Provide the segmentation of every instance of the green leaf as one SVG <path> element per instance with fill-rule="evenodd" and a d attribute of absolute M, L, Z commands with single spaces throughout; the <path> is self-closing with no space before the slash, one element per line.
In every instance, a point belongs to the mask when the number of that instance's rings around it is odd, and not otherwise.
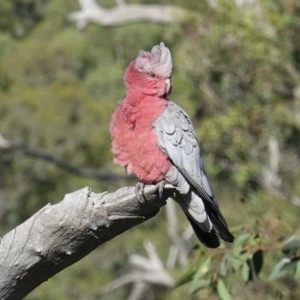
<path fill-rule="evenodd" d="M 282 260 L 277 263 L 270 276 L 269 275 L 269 279 L 270 281 L 275 280 L 281 278 L 285 276 L 290 272 L 294 271 L 296 267 L 298 261 L 292 260 L 287 258 L 283 258 Z"/>
<path fill-rule="evenodd" d="M 245 281 L 245 282 L 252 281 L 257 278 L 257 277 L 261 270 L 263 265 L 263 252 L 260 250 L 256 250 L 258 251 L 254 252 L 251 258 L 247 260 L 247 265 L 249 266 L 249 270 L 247 279 L 246 279 L 246 270 L 242 270 L 245 274 L 243 273 L 243 277 Z M 244 267 L 242 268 L 244 269 Z"/>
<path fill-rule="evenodd" d="M 243 265 L 242 270 L 242 276 L 244 281 L 246 282 L 253 281 L 257 276 L 260 272 L 262 268 L 263 264 L 263 252 L 260 250 L 258 250 L 253 253 L 252 257 L 247 260 Z"/>
<path fill-rule="evenodd" d="M 223 261 L 222 260 L 219 266 L 219 274 L 224 277 L 227 275 L 227 264 Z"/>
<path fill-rule="evenodd" d="M 180 278 L 178 280 L 175 284 L 175 287 L 179 287 L 179 286 L 183 285 L 192 281 L 197 270 L 194 268 L 192 269 L 191 269 L 187 272 Z"/>
<path fill-rule="evenodd" d="M 211 256 L 209 256 L 200 266 L 197 271 L 194 277 L 194 280 L 197 280 L 207 274 L 210 269 L 211 265 Z"/>
<path fill-rule="evenodd" d="M 223 280 L 221 279 L 219 279 L 217 285 L 217 291 L 220 298 L 220 299 L 225 300 L 231 300 L 231 296 Z"/>
<path fill-rule="evenodd" d="M 193 281 L 194 282 L 195 282 L 203 276 L 209 271 L 211 264 L 211 257 L 208 257 L 200 266 L 199 268 L 194 268 L 190 270 L 185 274 L 176 282 L 175 286 L 178 287 L 185 284 Z"/>
<path fill-rule="evenodd" d="M 196 281 L 195 280 L 192 284 L 191 291 L 191 293 L 195 293 L 199 290 L 207 287 L 211 284 L 211 279 L 209 278 L 207 279 L 200 279 Z"/>
<path fill-rule="evenodd" d="M 300 240 L 295 239 L 291 239 L 293 240 L 288 241 L 284 246 L 282 249 L 282 252 L 286 255 L 290 255 L 299 250 L 300 250 Z"/>
<path fill-rule="evenodd" d="M 240 237 L 239 235 L 235 241 L 236 246 L 243 246 L 246 241 L 249 240 L 252 235 L 249 233 L 244 233 L 240 235 Z"/>
<path fill-rule="evenodd" d="M 196 292 L 200 289 L 207 287 L 211 282 L 211 278 L 202 278 L 209 272 L 211 265 L 211 256 L 209 256 L 199 267 L 193 278 L 192 283 L 191 289 L 191 293 L 195 293 Z"/>
<path fill-rule="evenodd" d="M 243 264 L 243 260 L 238 257 L 234 257 L 236 258 L 232 260 L 232 265 L 235 270 L 236 271 L 237 271 L 241 268 Z"/>
<path fill-rule="evenodd" d="M 297 262 L 294 278 L 296 278 L 294 279 L 300 282 L 300 261 Z"/>
<path fill-rule="evenodd" d="M 248 282 L 250 280 L 251 272 L 248 262 L 245 262 L 243 265 L 241 272 L 242 270 L 242 277 L 245 282 Z"/>
<path fill-rule="evenodd" d="M 256 277 L 261 271 L 263 266 L 263 252 L 262 250 L 258 250 L 253 254 L 252 261 L 253 270 L 255 274 Z"/>

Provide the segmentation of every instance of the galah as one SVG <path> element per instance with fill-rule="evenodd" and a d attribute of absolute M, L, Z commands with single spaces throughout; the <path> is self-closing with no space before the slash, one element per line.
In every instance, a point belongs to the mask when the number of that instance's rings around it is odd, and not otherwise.
<path fill-rule="evenodd" d="M 122 99 L 113 115 L 110 127 L 112 139 L 112 151 L 114 155 L 114 162 L 126 168 L 128 173 L 134 173 L 141 184 L 157 184 L 163 181 L 170 184 L 176 188 L 176 200 L 184 211 L 198 239 L 206 246 L 213 249 L 220 245 L 219 237 L 228 242 L 232 242 L 234 238 L 230 232 L 216 200 L 204 169 L 199 144 L 190 118 L 182 108 L 168 99 L 171 88 L 172 59 L 170 51 L 164 44 L 160 43 L 152 48 L 150 52 L 140 50 L 136 59 L 131 62 L 126 70 L 124 78 L 126 86 L 126 96 Z"/>

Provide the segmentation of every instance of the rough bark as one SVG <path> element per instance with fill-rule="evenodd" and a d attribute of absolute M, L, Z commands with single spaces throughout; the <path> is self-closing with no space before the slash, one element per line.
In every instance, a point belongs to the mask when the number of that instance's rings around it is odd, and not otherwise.
<path fill-rule="evenodd" d="M 48 204 L 23 223 L 5 235 L 0 241 L 0 299 L 20 299 L 49 278 L 82 258 L 100 245 L 138 224 L 154 216 L 164 204 L 172 189 L 165 189 L 163 200 L 158 197 L 155 186 L 145 186 L 145 203 L 141 203 L 136 199 L 135 190 L 128 187 L 120 189 L 112 193 L 95 194 L 88 187 L 67 195 L 60 203 L 53 205 Z"/>

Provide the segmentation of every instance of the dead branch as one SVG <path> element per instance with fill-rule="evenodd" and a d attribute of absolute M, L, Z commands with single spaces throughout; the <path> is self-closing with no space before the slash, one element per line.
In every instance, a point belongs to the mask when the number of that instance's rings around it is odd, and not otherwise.
<path fill-rule="evenodd" d="M 148 257 L 144 257 L 140 255 L 136 254 L 132 254 L 130 257 L 130 263 L 140 270 L 137 274 L 141 274 L 139 275 L 140 281 L 144 281 L 152 284 L 161 285 L 165 286 L 170 287 L 174 286 L 174 281 L 170 275 L 165 269 L 161 260 L 158 255 L 154 246 L 150 241 L 144 241 L 144 247 L 147 253 Z"/>
<path fill-rule="evenodd" d="M 174 190 L 170 187 L 165 189 L 163 199 L 159 199 L 154 186 L 146 186 L 145 191 L 146 203 L 140 203 L 136 198 L 135 189 L 126 187 L 111 193 L 94 194 L 88 187 L 67 195 L 60 203 L 53 205 L 48 204 L 26 221 L 5 235 L 0 241 L 0 299 L 21 299 L 43 282 L 55 274 L 79 260 L 85 256 L 97 247 L 102 244 L 134 226 L 141 223 L 154 216 L 165 203 L 165 201 Z"/>
<path fill-rule="evenodd" d="M 268 166 L 265 166 L 262 171 L 263 177 L 263 182 L 265 187 L 271 190 L 280 190 L 281 188 L 281 179 L 279 175 L 280 154 L 279 149 L 279 144 L 278 140 L 274 137 L 270 137 L 269 140 L 268 144 L 269 156 L 269 162 Z"/>
<path fill-rule="evenodd" d="M 190 252 L 191 248 L 188 243 L 188 239 L 185 239 L 183 234 L 179 233 L 178 226 L 178 218 L 176 212 L 175 206 L 175 202 L 169 201 L 166 207 L 166 212 L 168 223 L 168 230 L 169 234 L 172 244 L 170 248 L 168 257 L 167 261 L 167 265 L 168 269 L 173 269 L 177 262 L 182 266 L 186 266 L 188 262 L 188 253 Z M 193 235 L 193 231 L 190 225 L 188 225 L 188 230 L 192 233 L 189 238 Z"/>
<path fill-rule="evenodd" d="M 164 267 L 162 262 L 157 253 L 154 245 L 149 241 L 144 241 L 144 247 L 147 253 L 148 257 L 140 256 L 142 255 L 134 254 L 130 255 L 129 260 L 134 269 L 134 270 L 118 278 L 108 285 L 100 290 L 99 295 L 100 296 L 108 294 L 121 287 L 128 284 L 133 284 L 130 295 L 129 295 L 128 299 L 132 300 L 143 299 L 145 298 L 145 293 L 149 286 L 153 285 L 158 286 L 163 286 L 169 288 L 174 286 L 174 281 L 172 277 Z"/>
<path fill-rule="evenodd" d="M 280 165 L 280 161 L 281 157 L 279 147 L 279 143 L 276 137 L 270 137 L 268 145 L 269 155 L 269 161 L 267 166 L 263 166 L 262 171 L 262 180 L 258 181 L 258 185 L 266 190 L 272 194 L 279 196 L 292 203 L 293 205 L 300 206 L 300 198 L 287 192 L 282 185 L 282 181 L 279 173 Z"/>
<path fill-rule="evenodd" d="M 126 4 L 124 1 L 119 1 L 117 6 L 110 9 L 106 9 L 102 7 L 94 0 L 78 0 L 82 10 L 71 13 L 67 17 L 69 21 L 74 22 L 79 30 L 83 30 L 90 22 L 102 25 L 103 26 L 116 26 L 130 23 L 139 22 L 167 23 L 176 22 L 181 22 L 186 19 L 188 14 L 187 10 L 177 6 L 169 5 Z"/>

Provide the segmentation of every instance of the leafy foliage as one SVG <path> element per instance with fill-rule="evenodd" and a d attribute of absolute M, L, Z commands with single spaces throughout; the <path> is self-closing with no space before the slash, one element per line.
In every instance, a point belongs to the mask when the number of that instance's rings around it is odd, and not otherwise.
<path fill-rule="evenodd" d="M 76 167 L 125 174 L 117 167 L 113 166 L 108 128 L 111 114 L 124 93 L 122 77 L 128 62 L 133 59 L 140 48 L 147 49 L 163 39 L 172 50 L 174 65 L 172 100 L 176 101 L 191 115 L 200 140 L 207 172 L 214 187 L 222 208 L 236 237 L 234 245 L 223 245 L 219 250 L 195 249 L 190 254 L 188 267 L 178 265 L 171 271 L 178 284 L 173 290 L 153 289 L 146 298 L 175 299 L 215 299 L 298 299 L 300 274 L 300 248 L 299 207 L 291 203 L 299 203 L 300 154 L 299 150 L 300 126 L 300 58 L 299 19 L 300 4 L 298 0 L 214 1 L 188 1 L 178 0 L 173 3 L 192 11 L 191 17 L 183 24 L 160 25 L 156 24 L 133 24 L 112 28 L 91 25 L 83 32 L 78 32 L 73 25 L 66 22 L 66 16 L 77 8 L 77 1 L 39 0 L 16 1 L 2 0 L 0 13 L 0 134 L 14 144 L 24 144 L 33 149 L 47 153 Z M 70 174 L 44 161 L 30 157 L 17 148 L 0 149 L 0 234 L 4 233 L 24 220 L 48 202 L 60 201 L 64 194 L 86 185 L 91 186 L 95 191 L 112 190 L 129 182 L 103 182 Z M 85 259 L 54 277 L 31 294 L 27 299 L 97 299 L 100 288 L 131 269 L 126 261 L 129 254 L 141 250 L 142 241 L 146 238 L 155 241 L 160 257 L 165 261 L 171 243 L 165 218 L 161 215 L 153 220 L 105 245 Z M 279 143 L 279 164 L 274 163 L 274 153 L 268 148 L 271 137 Z M 114 292 L 114 299 L 124 299 L 129 293 L 130 288 L 126 286 Z M 265 177 L 266 169 L 278 179 L 269 184 Z M 110 1 L 99 1 L 104 7 L 112 7 Z M 186 226 L 184 218 L 180 215 L 181 228 Z M 150 1 L 131 1 L 145 3 Z"/>

